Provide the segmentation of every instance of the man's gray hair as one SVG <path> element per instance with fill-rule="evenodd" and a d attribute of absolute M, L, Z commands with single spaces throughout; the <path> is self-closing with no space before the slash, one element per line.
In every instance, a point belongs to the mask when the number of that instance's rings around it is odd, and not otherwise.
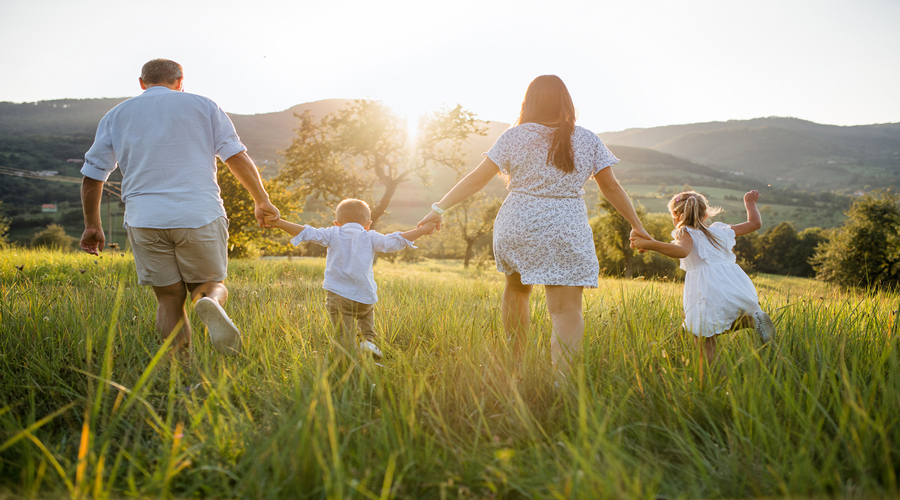
<path fill-rule="evenodd" d="M 181 65 L 176 62 L 165 59 L 154 59 L 144 64 L 141 73 L 141 80 L 147 84 L 174 84 L 178 79 L 183 77 L 183 69 Z"/>

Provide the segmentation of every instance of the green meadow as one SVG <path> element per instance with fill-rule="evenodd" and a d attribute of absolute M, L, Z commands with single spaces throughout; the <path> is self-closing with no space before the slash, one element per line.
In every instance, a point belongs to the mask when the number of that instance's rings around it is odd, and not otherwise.
<path fill-rule="evenodd" d="M 193 364 L 184 367 L 166 355 L 152 328 L 155 304 L 150 291 L 137 286 L 131 255 L 107 252 L 100 258 L 82 254 L 11 249 L 0 253 L 0 497 L 313 498 L 344 499 L 429 498 L 646 498 L 847 497 L 896 496 L 900 445 L 900 319 L 897 293 L 846 292 L 811 280 L 755 275 L 763 306 L 778 325 L 777 341 L 764 347 L 747 330 L 723 336 L 718 373 L 703 366 L 691 339 L 681 331 L 680 283 L 601 279 L 599 288 L 585 292 L 586 331 L 583 364 L 559 386 L 549 368 L 549 322 L 540 289 L 533 295 L 533 330 L 524 361 L 513 362 L 502 333 L 499 308 L 503 277 L 491 268 L 464 270 L 459 262 L 377 263 L 380 295 L 375 319 L 385 357 L 380 367 L 370 360 L 340 356 L 332 343 L 321 287 L 324 259 L 232 260 L 228 282 L 231 294 L 227 308 L 244 333 L 243 355 L 228 359 L 215 354 L 200 324 L 194 320 Z"/>

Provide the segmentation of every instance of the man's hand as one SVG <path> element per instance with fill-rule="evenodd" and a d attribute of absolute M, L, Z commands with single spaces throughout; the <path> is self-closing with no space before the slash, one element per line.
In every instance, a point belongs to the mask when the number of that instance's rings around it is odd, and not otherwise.
<path fill-rule="evenodd" d="M 86 252 L 95 255 L 99 255 L 99 252 L 103 250 L 105 243 L 105 236 L 102 228 L 86 228 L 83 233 L 80 242 L 80 248 Z"/>
<path fill-rule="evenodd" d="M 280 211 L 273 205 L 267 201 L 266 202 L 255 204 L 254 213 L 260 228 L 269 228 L 273 227 L 270 223 L 270 221 L 275 221 L 280 219 Z"/>

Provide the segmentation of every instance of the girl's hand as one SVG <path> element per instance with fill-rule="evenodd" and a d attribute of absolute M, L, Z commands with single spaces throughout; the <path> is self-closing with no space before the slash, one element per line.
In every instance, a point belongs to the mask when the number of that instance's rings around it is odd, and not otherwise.
<path fill-rule="evenodd" d="M 650 246 L 655 240 L 651 239 L 641 238 L 637 238 L 631 241 L 634 248 L 644 251 L 649 250 Z"/>
<path fill-rule="evenodd" d="M 640 238 L 653 240 L 653 239 L 643 227 L 633 228 L 630 233 L 629 238 L 631 242 L 630 247 L 633 249 L 639 248 L 635 246 L 635 240 Z M 639 249 L 641 254 L 647 250 L 643 249 Z"/>
<path fill-rule="evenodd" d="M 442 216 L 438 214 L 432 210 L 417 224 L 417 227 L 421 227 L 427 224 L 431 223 L 435 224 L 434 230 L 440 231 L 442 224 Z"/>
<path fill-rule="evenodd" d="M 760 196 L 759 192 L 756 190 L 751 190 L 744 195 L 743 199 L 745 204 L 756 203 Z"/>

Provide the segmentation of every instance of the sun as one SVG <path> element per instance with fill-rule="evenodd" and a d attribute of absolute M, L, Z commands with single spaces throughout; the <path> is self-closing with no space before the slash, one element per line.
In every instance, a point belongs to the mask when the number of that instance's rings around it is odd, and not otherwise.
<path fill-rule="evenodd" d="M 415 148 L 415 146 L 420 134 L 420 129 L 422 121 L 430 110 L 422 103 L 414 100 L 401 100 L 393 101 L 394 100 L 385 102 L 401 120 L 405 120 L 407 143 L 410 148 Z"/>

